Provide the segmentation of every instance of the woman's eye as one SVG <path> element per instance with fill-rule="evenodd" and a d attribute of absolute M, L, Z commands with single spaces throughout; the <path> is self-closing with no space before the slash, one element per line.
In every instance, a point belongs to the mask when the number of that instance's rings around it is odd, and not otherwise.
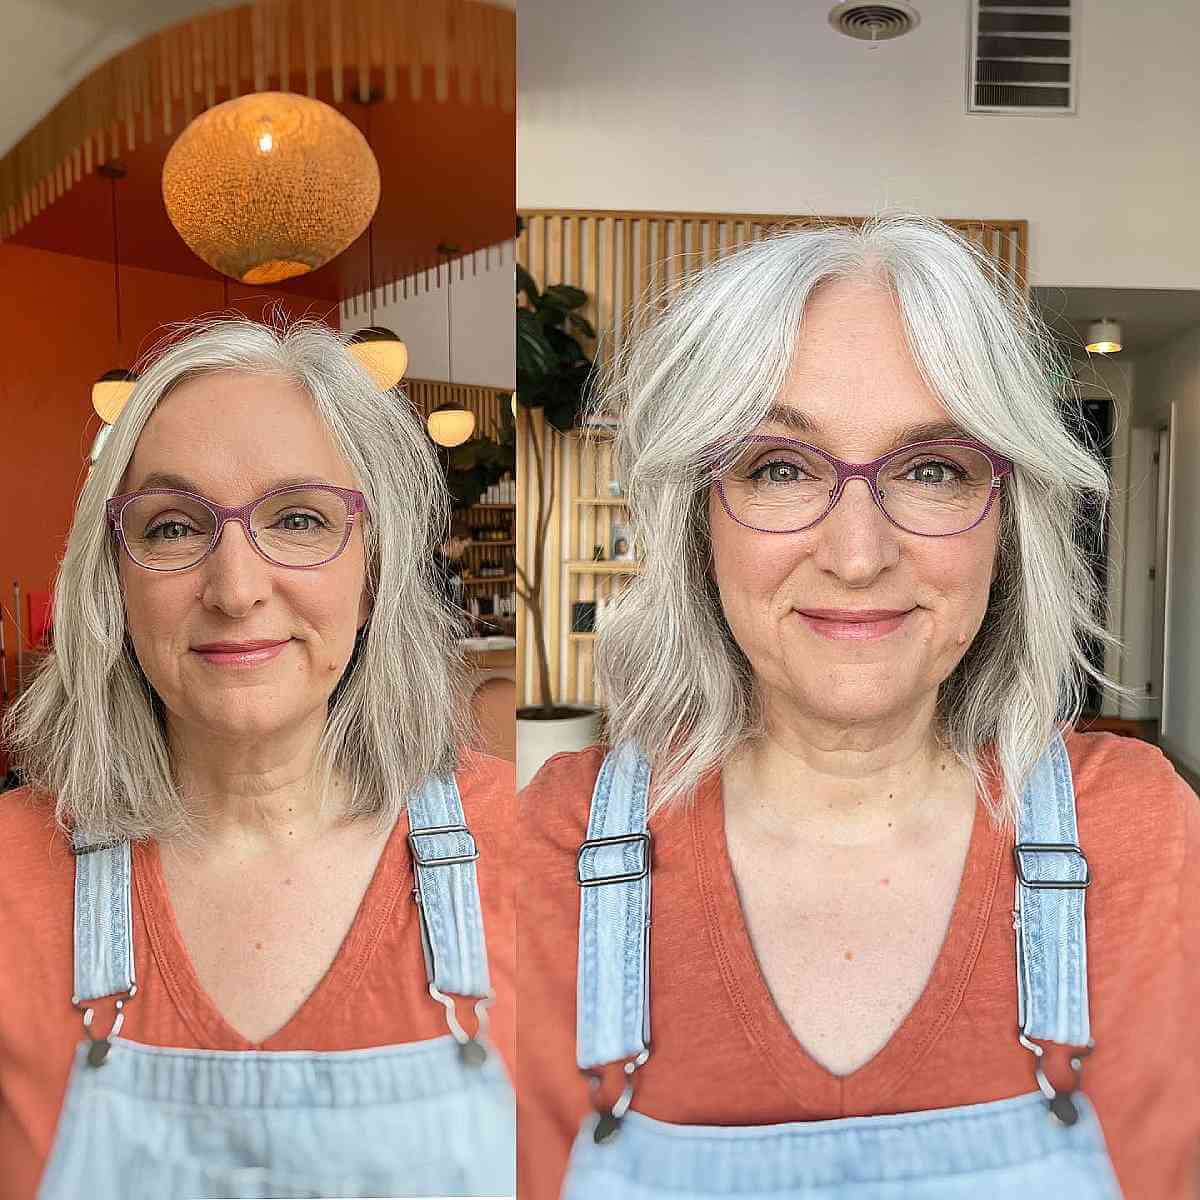
<path fill-rule="evenodd" d="M 146 538 L 160 537 L 164 540 L 177 540 L 186 535 L 190 527 L 179 521 L 166 521 L 152 527 L 146 533 Z"/>
<path fill-rule="evenodd" d="M 939 460 L 929 460 L 929 461 L 912 465 L 908 471 L 941 470 L 946 473 L 939 477 L 933 478 L 918 476 L 917 482 L 940 483 L 952 482 L 956 479 L 963 477 L 964 472 L 952 464 Z"/>
<path fill-rule="evenodd" d="M 776 483 L 789 483 L 798 481 L 800 477 L 800 469 L 796 464 L 782 461 L 776 461 L 764 464 L 752 472 L 750 478 L 756 481 Z"/>
<path fill-rule="evenodd" d="M 313 514 L 296 512 L 287 514 L 280 518 L 279 524 L 284 530 L 304 532 L 323 526 L 323 522 Z"/>

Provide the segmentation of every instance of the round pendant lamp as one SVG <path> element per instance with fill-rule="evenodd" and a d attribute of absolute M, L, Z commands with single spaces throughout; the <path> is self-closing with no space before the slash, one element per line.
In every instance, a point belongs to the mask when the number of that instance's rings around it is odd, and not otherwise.
<path fill-rule="evenodd" d="M 249 94 L 217 105 L 195 118 L 173 144 L 164 163 L 162 185 L 165 207 L 172 223 L 193 253 L 221 273 L 246 284 L 267 285 L 307 273 L 329 262 L 361 235 L 376 209 L 380 191 L 379 167 L 367 142 L 352 122 L 327 104 L 295 93 L 266 92 Z"/>
<path fill-rule="evenodd" d="M 1090 353 L 1106 354 L 1119 352 L 1122 348 L 1122 331 L 1119 323 L 1106 318 L 1090 324 L 1088 329 L 1086 349 Z"/>
<path fill-rule="evenodd" d="M 357 331 L 350 338 L 349 352 L 369 373 L 380 391 L 387 391 L 396 386 L 404 376 L 408 360 L 407 348 L 394 332 L 385 327 L 373 325 Z"/>
<path fill-rule="evenodd" d="M 92 386 L 92 405 L 98 416 L 109 426 L 114 422 L 132 393 L 138 375 L 131 370 L 118 367 L 104 372 Z M 120 163 L 110 162 L 99 167 L 99 173 L 109 178 L 111 190 L 111 211 L 113 246 L 114 286 L 114 306 L 118 358 L 122 353 L 123 333 L 121 315 L 118 220 L 116 182 L 127 173 Z M 89 461 L 93 461 L 102 443 L 99 433 Z"/>
<path fill-rule="evenodd" d="M 427 417 L 427 429 L 432 440 L 440 446 L 451 448 L 462 444 L 470 438 L 475 430 L 476 418 L 474 412 L 457 405 L 448 403 L 436 407 Z M 438 253 L 446 257 L 447 265 L 446 298 L 448 365 L 447 369 L 448 384 L 452 384 L 453 378 L 452 355 L 452 319 L 451 298 L 452 266 L 449 258 L 458 248 L 441 244 L 437 247 Z"/>
<path fill-rule="evenodd" d="M 137 379 L 136 373 L 130 370 L 117 368 L 104 373 L 92 386 L 92 401 L 94 410 L 107 425 L 112 425 L 115 421 L 131 395 Z"/>
<path fill-rule="evenodd" d="M 439 445 L 448 448 L 453 448 L 466 442 L 473 434 L 476 422 L 475 415 L 471 411 L 452 404 L 443 404 L 434 409 L 427 418 L 427 426 L 431 439 Z"/>

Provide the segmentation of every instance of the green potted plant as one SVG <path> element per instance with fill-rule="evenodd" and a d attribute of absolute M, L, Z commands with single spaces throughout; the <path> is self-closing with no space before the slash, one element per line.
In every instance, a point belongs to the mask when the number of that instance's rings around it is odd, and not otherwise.
<path fill-rule="evenodd" d="M 601 713 L 595 708 L 557 703 L 547 655 L 544 591 L 547 569 L 558 569 L 558 563 L 546 564 L 545 542 L 557 492 L 556 454 L 551 443 L 554 432 L 566 435 L 577 428 L 593 366 L 578 338 L 595 339 L 595 330 L 580 311 L 589 298 L 580 288 L 559 284 L 540 289 L 531 275 L 517 264 L 516 365 L 518 404 L 527 409 L 542 409 L 546 421 L 544 438 L 539 439 L 535 423 L 530 425 L 532 471 L 537 485 L 537 503 L 523 515 L 525 524 L 536 521 L 533 560 L 525 569 L 518 565 L 518 593 L 527 608 L 533 627 L 533 648 L 542 702 L 517 709 L 518 733 L 517 785 L 523 786 L 550 754 L 591 745 L 598 737 Z"/>

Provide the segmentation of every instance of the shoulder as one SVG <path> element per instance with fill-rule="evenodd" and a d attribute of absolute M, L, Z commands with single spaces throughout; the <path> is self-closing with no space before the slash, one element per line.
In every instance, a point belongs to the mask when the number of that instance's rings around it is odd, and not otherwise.
<path fill-rule="evenodd" d="M 586 834 L 591 799 L 607 747 L 594 745 L 583 750 L 556 754 L 547 760 L 518 796 L 518 814 L 523 827 L 532 831 L 535 841 L 575 853 Z"/>
<path fill-rule="evenodd" d="M 73 861 L 67 839 L 55 822 L 53 801 L 32 792 L 28 787 L 0 793 L 0 843 L 4 848 L 5 869 L 0 872 L 0 895 L 13 887 L 23 889 L 33 885 L 44 885 L 65 873 L 73 875 Z"/>
<path fill-rule="evenodd" d="M 1103 879 L 1110 886 L 1115 883 L 1131 899 L 1159 886 L 1169 886 L 1176 894 L 1186 862 L 1200 859 L 1200 799 L 1159 747 L 1143 740 L 1109 733 L 1072 733 L 1065 740 L 1075 789 L 1080 838 L 1099 885 Z"/>
<path fill-rule="evenodd" d="M 507 853 L 515 808 L 515 770 L 512 762 L 475 750 L 463 752 L 455 776 L 466 822 L 480 844 L 493 845 Z"/>
<path fill-rule="evenodd" d="M 5 948 L 40 946 L 57 931 L 65 929 L 69 935 L 74 892 L 74 860 L 66 837 L 55 824 L 52 802 L 23 788 L 0 794 L 0 843 L 3 847 L 3 868 L 0 872 L 0 911 L 4 916 L 0 940 L 0 960 L 4 959 Z M 8 978 L 8 971 L 0 965 L 0 976 Z"/>
<path fill-rule="evenodd" d="M 1197 796 L 1159 747 L 1141 739 L 1104 732 L 1080 733 L 1071 731 L 1065 739 L 1077 801 L 1082 812 L 1093 818 L 1103 809 L 1110 825 L 1118 818 L 1132 828 L 1162 827 L 1164 822 L 1178 827 L 1186 817 L 1188 808 L 1197 803 Z"/>

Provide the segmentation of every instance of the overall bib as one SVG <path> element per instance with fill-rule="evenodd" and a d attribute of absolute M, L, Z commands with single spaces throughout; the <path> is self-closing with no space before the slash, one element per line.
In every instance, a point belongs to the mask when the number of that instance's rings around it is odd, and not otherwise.
<path fill-rule="evenodd" d="M 511 1196 L 515 1189 L 515 1107 L 511 1086 L 498 1056 L 484 1043 L 486 1007 L 492 998 L 475 866 L 476 850 L 453 775 L 429 778 L 407 806 L 429 994 L 446 1006 L 450 1033 L 430 1040 L 351 1051 L 217 1051 L 168 1048 L 135 1043 L 119 1037 L 124 1005 L 137 993 L 133 974 L 130 846 L 128 842 L 98 847 L 75 835 L 75 998 L 88 1036 L 78 1046 L 39 1200 L 173 1200 L 219 1197 Z M 116 1020 L 107 1038 L 92 1035 L 92 1002 L 116 996 Z M 480 1035 L 469 1038 L 456 1017 L 451 994 L 475 998 Z"/>
<path fill-rule="evenodd" d="M 1021 1200 L 1056 1195 L 1078 1200 L 1119 1200 L 1120 1193 L 1095 1112 L 1078 1089 L 1082 1060 L 1091 1049 L 1087 991 L 1084 891 L 1091 878 L 1077 840 L 1074 790 L 1065 743 L 1056 732 L 1024 790 L 1014 852 L 1018 876 L 1015 911 L 1018 1039 L 1032 1054 L 1038 1090 L 1009 1099 L 919 1112 L 757 1126 L 705 1126 L 665 1123 L 630 1109 L 635 1073 L 650 1057 L 648 980 L 650 913 L 651 845 L 646 816 L 651 767 L 637 745 L 628 742 L 607 754 L 593 791 L 588 833 L 577 859 L 581 901 L 577 989 L 577 1063 L 595 1078 L 603 1065 L 624 1062 L 626 1085 L 616 1106 L 587 1118 L 574 1141 L 562 1194 L 564 1200 L 700 1200 L 711 1197 L 751 1200 L 940 1200 L 975 1195 L 992 1200 Z M 1043 1040 L 1074 1046 L 1075 1089 L 1058 1093 L 1042 1069 Z"/>

